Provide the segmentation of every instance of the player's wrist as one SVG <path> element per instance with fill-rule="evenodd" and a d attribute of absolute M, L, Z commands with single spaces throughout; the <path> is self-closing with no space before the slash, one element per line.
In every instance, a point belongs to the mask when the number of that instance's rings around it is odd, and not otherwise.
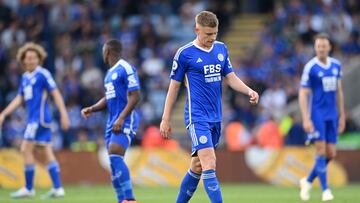
<path fill-rule="evenodd" d="M 248 96 L 252 96 L 251 95 L 253 91 L 251 88 L 248 88 L 247 93 Z"/>

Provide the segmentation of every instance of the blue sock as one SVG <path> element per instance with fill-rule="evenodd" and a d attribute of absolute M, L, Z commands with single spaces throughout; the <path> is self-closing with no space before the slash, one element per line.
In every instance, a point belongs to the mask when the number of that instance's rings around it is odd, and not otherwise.
<path fill-rule="evenodd" d="M 121 203 L 124 199 L 125 198 L 124 193 L 120 184 L 119 180 L 115 178 L 114 179 L 116 172 L 116 171 L 114 167 L 114 164 L 110 164 L 111 168 L 112 180 L 113 189 L 114 188 L 117 195 L 118 202 Z"/>
<path fill-rule="evenodd" d="M 134 196 L 132 187 L 132 183 L 131 183 L 129 170 L 126 164 L 123 159 L 123 157 L 119 155 L 115 155 L 111 154 L 110 157 L 110 162 L 112 166 L 113 169 L 114 167 L 114 173 L 113 178 L 112 176 L 113 181 L 118 181 L 122 189 L 125 201 L 126 200 L 134 200 Z"/>
<path fill-rule="evenodd" d="M 310 183 L 312 183 L 317 176 L 316 167 L 317 166 L 316 163 L 315 161 L 315 163 L 307 178 L 307 181 Z"/>
<path fill-rule="evenodd" d="M 215 170 L 211 169 L 209 170 L 203 171 L 202 175 L 203 179 L 204 186 L 207 193 L 212 203 L 222 203 L 222 198 L 221 191 L 219 183 L 217 179 Z"/>
<path fill-rule="evenodd" d="M 316 167 L 316 161 L 314 165 L 314 166 L 311 171 L 308 177 L 307 176 L 307 181 L 311 183 L 312 183 L 317 176 Z M 326 165 L 328 165 L 328 164 L 331 160 L 330 158 L 326 158 Z"/>
<path fill-rule="evenodd" d="M 33 182 L 35 170 L 35 165 L 33 164 L 29 164 L 31 165 L 25 165 L 25 171 L 24 169 L 25 177 L 25 185 L 28 190 L 32 190 L 33 188 Z"/>
<path fill-rule="evenodd" d="M 328 189 L 327 180 L 327 173 L 326 158 L 323 156 L 319 156 L 316 158 L 316 162 L 315 167 L 316 173 L 320 181 L 321 186 L 323 191 L 326 191 L 324 190 Z"/>
<path fill-rule="evenodd" d="M 189 169 L 182 181 L 176 202 L 177 203 L 187 203 L 191 198 L 193 194 L 197 188 L 201 175 L 193 172 Z"/>
<path fill-rule="evenodd" d="M 57 161 L 53 161 L 48 164 L 48 171 L 50 176 L 53 183 L 53 187 L 56 189 L 60 188 L 62 186 L 60 176 L 60 170 L 59 163 Z"/>

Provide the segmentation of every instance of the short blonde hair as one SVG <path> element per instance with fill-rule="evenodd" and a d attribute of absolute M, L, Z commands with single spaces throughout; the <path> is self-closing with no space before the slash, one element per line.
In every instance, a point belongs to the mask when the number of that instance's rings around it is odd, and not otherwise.
<path fill-rule="evenodd" d="M 198 24 L 205 27 L 211 27 L 213 28 L 218 26 L 219 22 L 216 15 L 213 13 L 209 11 L 202 11 L 196 15 L 195 20 L 196 24 Z"/>
<path fill-rule="evenodd" d="M 47 56 L 47 53 L 44 48 L 40 45 L 32 42 L 29 42 L 20 47 L 17 53 L 16 58 L 20 63 L 22 63 L 25 57 L 27 51 L 33 51 L 37 53 L 40 63 L 41 64 L 42 64 Z"/>

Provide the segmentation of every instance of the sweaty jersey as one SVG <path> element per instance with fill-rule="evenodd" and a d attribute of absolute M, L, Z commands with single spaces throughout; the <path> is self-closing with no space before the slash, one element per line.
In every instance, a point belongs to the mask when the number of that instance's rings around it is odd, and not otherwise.
<path fill-rule="evenodd" d="M 33 72 L 25 72 L 22 76 L 20 85 L 18 90 L 18 94 L 22 96 L 25 102 L 26 107 L 28 115 L 28 123 L 39 123 L 41 126 L 49 128 L 52 120 L 50 108 L 48 102 L 48 96 L 50 92 L 56 88 L 56 84 L 48 70 L 42 67 L 38 66 Z"/>
<path fill-rule="evenodd" d="M 127 103 L 127 93 L 131 91 L 138 90 L 140 89 L 139 81 L 138 77 L 136 73 L 136 69 L 123 59 L 120 59 L 116 64 L 107 71 L 104 81 L 105 93 L 105 97 L 107 102 L 107 106 L 109 114 L 107 125 L 106 132 L 111 132 L 113 124 L 116 120 L 125 107 Z M 138 118 L 137 114 L 134 109 L 128 116 L 125 120 L 123 126 L 123 133 L 128 134 L 135 133 L 138 125 Z"/>
<path fill-rule="evenodd" d="M 341 77 L 341 65 L 339 61 L 333 58 L 329 57 L 327 59 L 327 65 L 321 63 L 316 56 L 305 65 L 302 76 L 301 81 L 301 87 L 311 88 L 312 92 L 311 116 L 312 120 L 326 120 L 337 119 L 337 103 L 336 94 L 338 81 Z"/>
<path fill-rule="evenodd" d="M 189 43 L 178 50 L 174 58 L 171 75 L 171 79 L 181 82 L 184 80 L 187 92 L 187 99 L 184 112 L 185 122 L 187 126 L 192 123 L 200 121 L 205 122 L 220 122 L 222 119 L 222 77 L 233 71 L 228 55 L 228 51 L 224 43 L 216 41 L 210 49 L 206 50 L 200 47 L 193 42 Z"/>

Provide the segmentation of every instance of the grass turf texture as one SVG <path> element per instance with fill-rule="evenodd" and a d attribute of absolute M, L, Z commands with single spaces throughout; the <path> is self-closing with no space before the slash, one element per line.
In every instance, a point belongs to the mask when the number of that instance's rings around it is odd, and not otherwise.
<path fill-rule="evenodd" d="M 222 184 L 222 194 L 225 203 L 280 203 L 295 203 L 302 202 L 299 198 L 298 194 L 299 192 L 298 188 L 289 188 L 279 187 L 263 184 Z M 62 199 L 41 200 L 40 196 L 48 190 L 37 189 L 37 194 L 35 198 L 31 199 L 26 199 L 14 200 L 9 198 L 9 194 L 13 190 L 4 189 L 0 189 L 0 203 L 10 203 L 14 202 L 19 203 L 41 202 L 52 203 L 116 203 L 115 193 L 110 185 L 108 186 L 66 186 L 66 197 Z M 135 187 L 135 194 L 139 203 L 174 203 L 179 189 L 177 188 L 157 187 L 147 188 Z M 333 188 L 333 192 L 336 199 L 330 203 L 351 203 L 360 202 L 360 184 L 351 184 L 347 186 L 339 188 Z M 190 202 L 193 203 L 208 203 L 209 201 L 203 188 L 198 188 Z M 311 198 L 309 203 L 321 202 L 321 190 L 318 188 L 313 189 Z"/>

